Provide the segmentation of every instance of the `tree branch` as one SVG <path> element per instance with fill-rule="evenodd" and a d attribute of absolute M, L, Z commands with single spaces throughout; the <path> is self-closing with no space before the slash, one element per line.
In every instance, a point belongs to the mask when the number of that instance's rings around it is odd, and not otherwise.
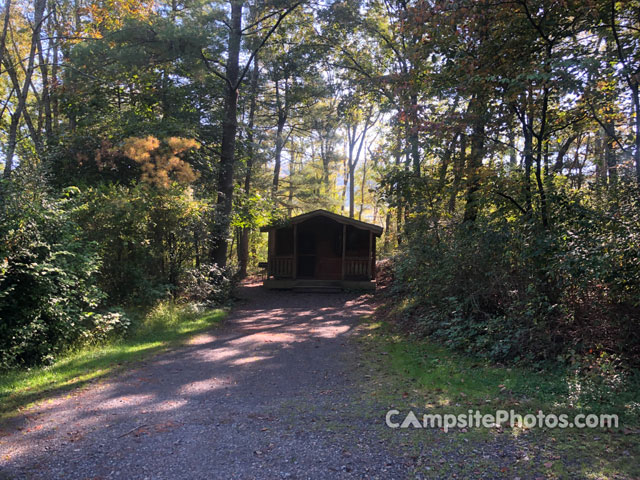
<path fill-rule="evenodd" d="M 517 207 L 517 208 L 522 214 L 526 215 L 527 211 L 512 197 L 507 194 L 501 192 L 496 190 L 492 191 L 501 197 L 506 199 L 510 201 L 513 205 Z"/>
<path fill-rule="evenodd" d="M 237 90 L 237 89 L 244 79 L 250 66 L 252 63 L 255 56 L 258 52 L 266 43 L 269 39 L 275 32 L 279 26 L 282 21 L 292 12 L 299 6 L 304 2 L 298 1 L 288 8 L 282 13 L 280 15 L 275 23 L 264 37 L 258 46 L 252 52 L 249 58 L 241 72 L 238 78 L 237 82 L 235 86 L 231 86 L 233 90 Z"/>
<path fill-rule="evenodd" d="M 233 87 L 232 86 L 230 82 L 227 77 L 214 68 L 211 64 L 212 62 L 211 60 L 207 59 L 204 53 L 204 52 L 200 51 L 201 57 L 205 64 L 208 70 L 216 76 L 223 80 L 229 87 Z"/>

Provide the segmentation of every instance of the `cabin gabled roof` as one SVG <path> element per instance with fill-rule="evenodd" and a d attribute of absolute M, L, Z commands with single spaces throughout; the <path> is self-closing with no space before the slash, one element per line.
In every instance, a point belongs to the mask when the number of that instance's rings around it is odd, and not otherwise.
<path fill-rule="evenodd" d="M 370 231 L 374 233 L 374 235 L 379 236 L 383 233 L 383 228 L 377 225 L 361 221 L 341 215 L 323 209 L 319 209 L 290 218 L 285 225 L 270 225 L 261 227 L 260 231 L 264 232 L 275 229 L 304 222 L 312 218 L 320 216 L 328 218 L 342 224 L 350 225 L 357 228 Z"/>

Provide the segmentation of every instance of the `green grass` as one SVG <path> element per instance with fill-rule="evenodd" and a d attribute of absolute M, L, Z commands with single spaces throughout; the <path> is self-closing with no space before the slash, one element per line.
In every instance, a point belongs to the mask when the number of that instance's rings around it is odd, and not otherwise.
<path fill-rule="evenodd" d="M 640 385 L 633 381 L 614 390 L 606 384 L 601 385 L 558 367 L 550 370 L 538 371 L 521 367 L 507 367 L 494 364 L 489 361 L 456 352 L 427 340 L 412 339 L 394 331 L 393 327 L 383 322 L 372 323 L 367 319 L 370 336 L 375 338 L 381 354 L 387 354 L 393 371 L 405 378 L 413 388 L 420 388 L 424 394 L 425 404 L 432 408 L 446 407 L 448 411 L 454 410 L 466 411 L 470 407 L 491 410 L 518 407 L 523 410 L 547 409 L 556 413 L 611 413 L 619 415 L 621 423 L 640 425 Z"/>
<path fill-rule="evenodd" d="M 85 346 L 68 352 L 62 356 L 52 365 L 28 370 L 14 370 L 0 374 L 0 418 L 11 416 L 34 402 L 60 391 L 76 388 L 105 376 L 126 363 L 134 362 L 179 344 L 187 338 L 219 324 L 225 316 L 225 310 L 199 311 L 191 306 L 168 303 L 161 303 L 145 315 L 140 315 L 126 337 L 105 344 Z"/>
<path fill-rule="evenodd" d="M 513 410 L 520 414 L 535 413 L 539 410 L 553 414 L 567 413 L 571 417 L 578 413 L 613 413 L 619 416 L 619 428 L 590 430 L 537 428 L 531 429 L 472 429 L 448 432 L 388 430 L 388 438 L 392 441 L 414 442 L 418 451 L 427 441 L 430 458 L 465 456 L 469 459 L 464 468 L 494 473 L 499 477 L 519 476 L 541 478 L 561 478 L 574 477 L 600 479 L 615 479 L 640 478 L 640 455 L 638 403 L 640 399 L 640 387 L 634 381 L 615 390 L 603 388 L 585 388 L 588 382 L 561 368 L 545 371 L 497 365 L 482 359 L 458 353 L 427 340 L 410 338 L 400 333 L 391 325 L 373 318 L 365 318 L 362 325 L 365 333 L 360 337 L 364 347 L 364 368 L 369 370 L 367 395 L 388 406 L 392 406 L 405 413 L 412 409 L 419 417 L 424 413 L 465 413 L 470 409 L 493 414 L 497 409 Z M 531 452 L 531 462 L 514 465 L 514 471 L 495 465 L 484 465 L 473 453 L 472 449 L 495 441 L 512 444 Z M 431 461 L 427 478 L 449 475 L 446 465 Z M 576 394 L 577 385 L 581 387 L 581 395 Z"/>

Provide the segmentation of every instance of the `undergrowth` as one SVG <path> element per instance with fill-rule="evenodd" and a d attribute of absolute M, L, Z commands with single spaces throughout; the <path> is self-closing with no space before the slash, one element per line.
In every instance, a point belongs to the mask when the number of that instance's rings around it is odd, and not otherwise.
<path fill-rule="evenodd" d="M 6 371 L 0 375 L 0 418 L 14 414 L 19 410 L 38 400 L 60 391 L 80 387 L 88 382 L 100 379 L 126 363 L 137 361 L 177 344 L 192 335 L 217 325 L 225 318 L 225 311 L 221 309 L 205 310 L 191 304 L 180 305 L 170 302 L 162 302 L 148 312 L 137 312 L 128 313 L 133 323 L 125 336 L 69 349 L 51 365 L 29 369 L 18 369 Z"/>

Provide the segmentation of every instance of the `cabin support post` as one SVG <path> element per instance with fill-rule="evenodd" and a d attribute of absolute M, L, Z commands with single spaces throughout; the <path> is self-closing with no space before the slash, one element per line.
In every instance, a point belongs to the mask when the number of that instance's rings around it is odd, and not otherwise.
<path fill-rule="evenodd" d="M 273 245 L 275 238 L 275 232 L 272 228 L 268 232 L 268 255 L 267 278 L 273 275 L 274 249 Z"/>
<path fill-rule="evenodd" d="M 345 278 L 345 267 L 346 247 L 347 225 L 343 223 L 342 245 L 342 254 L 341 275 L 341 279 L 344 280 Z"/>
<path fill-rule="evenodd" d="M 373 258 L 372 260 L 373 246 L 373 232 L 369 230 L 369 245 L 368 266 L 367 271 L 368 279 L 371 280 L 372 278 L 372 266 Z"/>
<path fill-rule="evenodd" d="M 297 262 L 298 257 L 297 252 L 297 224 L 293 224 L 293 249 L 292 272 L 292 276 L 294 280 L 297 279 L 297 266 L 298 260 Z"/>

